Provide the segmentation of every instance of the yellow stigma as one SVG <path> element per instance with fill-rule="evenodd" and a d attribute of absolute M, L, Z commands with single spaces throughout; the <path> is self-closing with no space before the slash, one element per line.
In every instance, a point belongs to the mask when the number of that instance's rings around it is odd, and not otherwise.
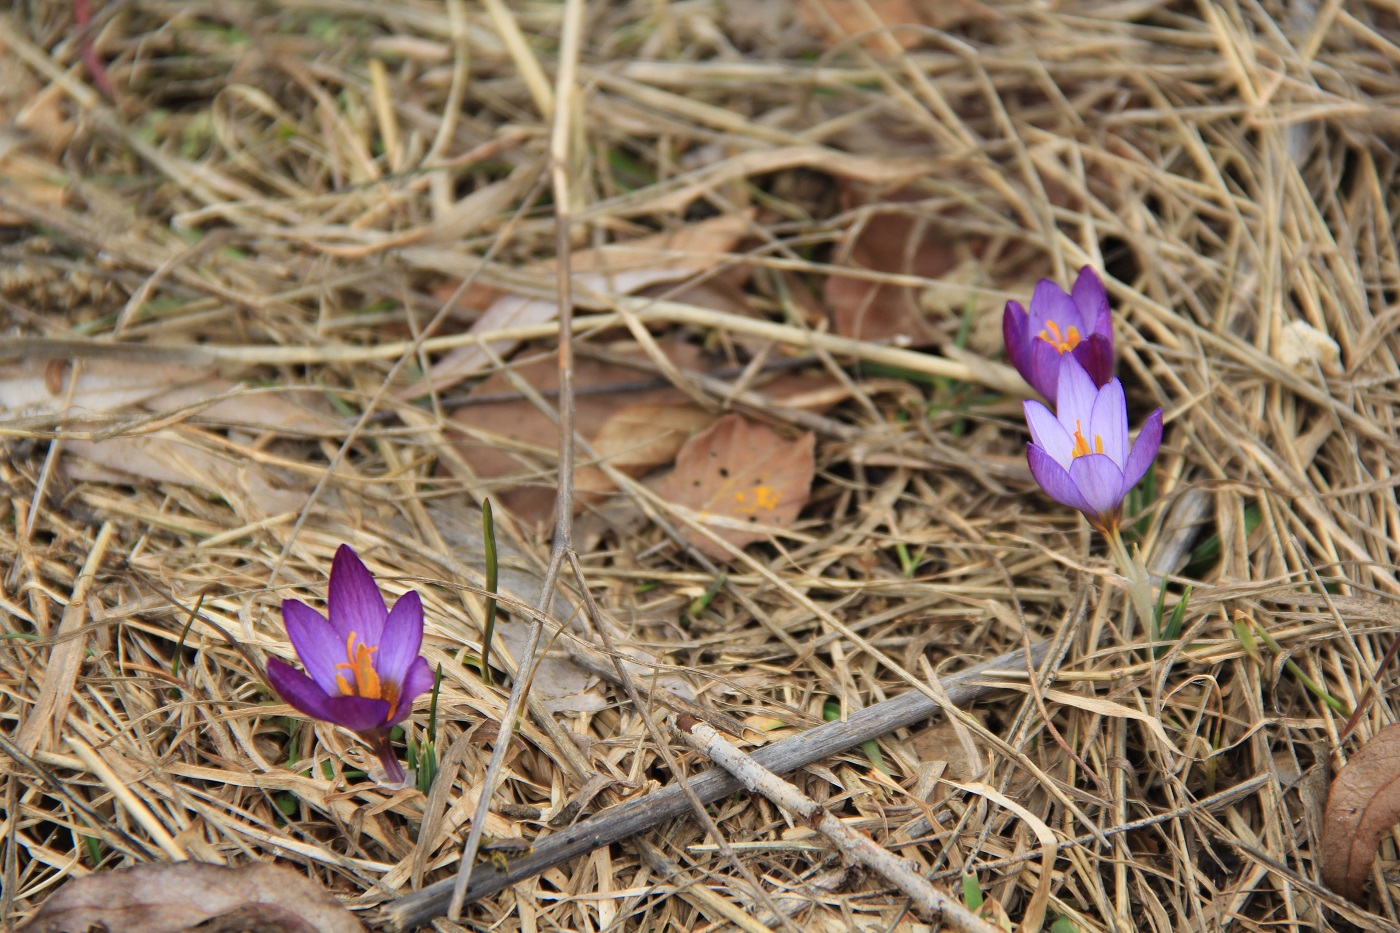
<path fill-rule="evenodd" d="M 347 639 L 346 648 L 347 662 L 336 665 L 337 670 L 348 670 L 350 675 L 336 673 L 337 685 L 343 695 L 385 700 L 390 704 L 387 718 L 392 719 L 397 706 L 397 688 L 393 685 L 384 686 L 373 664 L 372 654 L 379 648 L 357 643 L 357 633 L 351 632 Z"/>
<path fill-rule="evenodd" d="M 1093 453 L 1103 454 L 1103 443 L 1100 435 L 1094 435 L 1094 446 L 1092 450 L 1083 434 L 1080 420 L 1076 419 L 1076 429 L 1074 433 L 1074 446 L 1072 450 L 1072 457 L 1076 458 Z"/>
<path fill-rule="evenodd" d="M 1045 329 L 1040 332 L 1039 337 L 1049 343 L 1061 354 L 1071 351 L 1078 345 L 1081 339 L 1078 329 L 1072 326 L 1062 336 L 1058 325 L 1053 321 L 1047 320 Z"/>

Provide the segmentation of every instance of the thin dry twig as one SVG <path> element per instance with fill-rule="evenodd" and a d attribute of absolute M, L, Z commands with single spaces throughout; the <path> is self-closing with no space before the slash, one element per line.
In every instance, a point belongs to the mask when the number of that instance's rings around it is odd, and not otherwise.
<path fill-rule="evenodd" d="M 514 723 L 530 684 L 543 626 L 541 619 L 548 616 L 554 600 L 558 577 L 567 551 L 572 548 L 574 453 L 574 417 L 572 329 L 573 302 L 570 257 L 572 231 L 569 165 L 575 79 L 581 47 L 585 5 L 583 0 L 567 0 L 564 10 L 563 44 L 552 109 L 537 81 L 531 82 L 544 118 L 553 122 L 550 144 L 550 170 L 556 218 L 556 254 L 559 313 L 559 475 L 553 546 L 530 628 L 496 742 L 481 785 L 480 795 L 460 862 L 448 911 L 449 920 L 459 920 L 481 841 L 485 820 L 514 732 Z M 498 20 L 512 24 L 504 30 L 516 57 L 534 61 L 521 45 L 508 12 L 500 2 L 494 2 L 490 8 Z"/>
<path fill-rule="evenodd" d="M 608 626 L 593 598 L 577 555 L 570 546 L 567 555 L 589 619 L 614 665 L 616 676 L 621 681 L 634 709 L 643 720 L 657 749 L 661 754 L 670 773 L 678 775 L 682 773 L 677 759 L 650 712 L 614 644 Z M 702 825 L 721 853 L 742 875 L 755 899 L 763 904 L 786 929 L 798 933 L 798 928 L 777 907 L 748 864 L 739 858 L 689 782 L 682 780 L 679 785 L 690 807 L 691 814 Z M 697 722 L 701 721 L 693 717 L 688 717 Z"/>
<path fill-rule="evenodd" d="M 510 863 L 505 869 L 482 866 L 464 900 L 476 901 L 560 863 L 689 813 L 688 796 L 676 785 L 641 797 L 635 798 L 549 836 L 528 855 Z M 942 708 L 919 692 L 912 691 L 851 714 L 846 720 L 828 722 L 762 748 L 752 755 L 764 767 L 780 775 L 821 760 L 862 743 L 941 714 Z M 1048 642 L 1034 643 L 1029 656 L 1020 648 L 942 678 L 949 703 L 965 706 L 989 691 L 980 681 L 997 672 L 1024 671 L 1039 664 L 1049 646 Z M 395 931 L 407 931 L 445 912 L 456 882 L 449 878 L 412 895 L 403 896 L 383 910 L 384 921 Z M 686 780 L 697 798 L 709 804 L 737 791 L 741 785 L 727 773 L 717 768 Z"/>
<path fill-rule="evenodd" d="M 930 918 L 962 933 L 995 933 L 996 928 L 932 886 L 909 863 L 874 843 L 871 839 L 852 830 L 793 785 L 780 779 L 730 743 L 716 730 L 687 713 L 675 719 L 674 727 L 677 733 L 712 762 L 729 773 L 752 793 L 761 794 L 831 840 L 845 857 L 879 874 L 905 894 Z"/>

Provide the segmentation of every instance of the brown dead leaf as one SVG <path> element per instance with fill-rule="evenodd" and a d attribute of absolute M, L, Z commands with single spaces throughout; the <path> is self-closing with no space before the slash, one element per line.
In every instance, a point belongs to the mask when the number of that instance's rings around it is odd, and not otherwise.
<path fill-rule="evenodd" d="M 808 433 L 790 441 L 768 427 L 731 413 L 688 441 L 677 455 L 675 469 L 661 486 L 662 497 L 698 512 L 697 518 L 725 540 L 738 547 L 769 538 L 772 528 L 790 526 L 808 500 L 815 471 L 815 435 Z M 712 557 L 728 557 L 726 550 L 697 532 L 685 532 L 690 542 Z"/>
<path fill-rule="evenodd" d="M 751 218 L 743 213 L 718 216 L 683 228 L 576 253 L 570 259 L 576 289 L 596 289 L 627 295 L 663 283 L 673 283 L 709 270 L 722 262 L 750 227 Z M 476 334 L 488 334 L 499 329 L 548 322 L 559 314 L 556 301 L 505 294 L 494 300 L 470 330 Z M 433 366 L 428 376 L 399 394 L 409 398 L 450 387 L 490 364 L 490 355 L 480 346 L 468 345 L 449 352 Z M 533 266 L 541 281 L 554 282 L 554 260 Z M 490 345 L 495 354 L 506 356 L 513 350 L 515 343 L 501 342 Z"/>
<path fill-rule="evenodd" d="M 670 402 L 652 402 L 628 406 L 612 415 L 591 439 L 591 444 L 600 458 L 629 476 L 636 477 L 671 462 L 683 445 L 693 434 L 706 428 L 716 420 L 717 415 L 695 405 Z M 586 466 L 577 470 L 575 476 L 576 490 L 581 500 L 595 501 L 617 488 L 598 466 Z"/>
<path fill-rule="evenodd" d="M 961 243 L 952 240 L 933 217 L 925 216 L 918 208 L 906 205 L 922 196 L 908 189 L 882 196 L 883 203 L 871 207 L 866 219 L 851 230 L 853 238 L 844 252 L 849 266 L 880 272 L 914 276 L 931 280 L 940 279 L 959 263 Z M 918 345 L 935 342 L 939 330 L 920 306 L 921 288 L 881 283 L 835 274 L 828 278 L 823 293 L 833 315 L 834 330 L 842 336 L 869 341 L 903 339 Z M 854 207 L 871 195 L 857 186 L 847 186 L 842 200 Z"/>
<path fill-rule="evenodd" d="M 912 735 L 908 742 L 920 762 L 943 762 L 946 766 L 944 774 L 949 781 L 967 781 L 976 779 L 984 769 L 984 765 L 966 724 L 944 719 Z"/>
<path fill-rule="evenodd" d="M 494 500 L 528 523 L 546 522 L 552 512 L 556 496 L 553 478 L 548 475 L 554 459 L 535 458 L 527 450 L 532 447 L 551 452 L 557 450 L 558 427 L 528 400 L 518 396 L 509 379 L 498 373 L 483 381 L 467 395 L 473 402 L 451 412 L 452 420 L 472 433 L 455 445 L 477 476 L 487 481 L 519 476 L 526 480 L 493 493 Z M 577 432 L 591 440 L 597 437 L 607 422 L 624 409 L 637 404 L 690 406 L 688 398 L 679 390 L 669 386 L 637 389 L 652 378 L 640 370 L 583 357 L 576 359 L 574 375 L 576 394 L 575 419 Z M 553 357 L 514 366 L 517 376 L 549 398 L 558 388 L 558 367 Z M 689 344 L 665 344 L 662 349 L 673 364 L 684 369 L 704 369 L 699 349 Z M 499 441 L 503 437 L 516 442 L 514 450 Z M 545 473 L 530 479 L 541 468 Z"/>
<path fill-rule="evenodd" d="M 109 933 L 178 933 L 197 929 L 202 933 L 256 929 L 265 933 L 364 933 L 364 927 L 335 898 L 302 874 L 281 865 L 254 863 L 232 868 L 190 861 L 173 863 L 151 863 L 70 880 L 20 929 L 25 933 L 69 933 L 99 929 Z"/>
<path fill-rule="evenodd" d="M 312 405 L 319 402 L 317 390 L 272 392 L 246 389 L 196 367 L 170 363 L 116 359 L 83 360 L 76 368 L 66 359 L 28 360 L 0 367 L 0 416 L 13 418 L 83 412 L 108 413 L 139 407 L 155 412 L 173 412 L 183 409 L 196 409 L 199 419 L 264 430 L 323 435 L 335 434 L 344 429 L 338 417 L 295 400 L 293 395 L 308 398 Z M 76 370 L 76 384 L 69 385 Z"/>
<path fill-rule="evenodd" d="M 988 20 L 996 18 L 996 12 L 979 0 L 800 0 L 797 6 L 800 18 L 813 33 L 824 37 L 833 45 L 844 42 L 853 36 L 870 34 L 874 30 L 888 29 L 890 35 L 903 50 L 913 48 L 925 38 L 926 28 L 897 28 L 901 26 L 924 27 L 940 30 L 949 29 L 970 20 Z M 871 52 L 889 52 L 888 43 L 879 35 L 870 35 L 861 42 Z"/>
<path fill-rule="evenodd" d="M 1327 886 L 1358 904 L 1364 904 L 1364 889 L 1369 879 L 1380 839 L 1400 821 L 1400 723 L 1384 728 L 1363 745 L 1334 778 L 1327 798 L 1319 856 L 1321 876 Z"/>
<path fill-rule="evenodd" d="M 64 449 L 72 456 L 63 459 L 65 472 L 73 478 L 126 484 L 134 476 L 156 481 L 200 488 L 225 498 L 243 521 L 254 522 L 301 510 L 306 504 L 309 490 L 280 482 L 267 467 L 253 460 L 212 449 L 198 438 L 176 428 L 134 436 L 118 436 L 97 441 L 70 439 Z"/>
<path fill-rule="evenodd" d="M 473 321 L 486 311 L 505 294 L 501 289 L 478 281 L 471 281 L 461 295 L 455 299 L 452 309 L 453 318 L 463 317 Z M 439 305 L 444 304 L 453 299 L 461 285 L 457 281 L 443 281 L 429 288 L 428 292 Z M 411 333 L 405 326 L 402 333 Z"/>

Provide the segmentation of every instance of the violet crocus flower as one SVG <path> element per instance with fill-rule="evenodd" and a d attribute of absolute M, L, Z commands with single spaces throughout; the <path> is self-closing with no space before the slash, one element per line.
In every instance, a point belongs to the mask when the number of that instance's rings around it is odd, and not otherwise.
<path fill-rule="evenodd" d="M 1026 452 L 1033 477 L 1052 499 L 1083 512 L 1098 529 L 1109 535 L 1116 535 L 1124 497 L 1145 476 L 1160 446 L 1163 431 L 1162 410 L 1157 408 L 1148 418 L 1136 440 L 1130 446 L 1125 398 L 1121 383 L 1115 378 L 1099 389 L 1075 356 L 1067 356 L 1059 370 L 1057 415 L 1037 401 L 1025 401 L 1024 409 L 1032 440 Z"/>
<path fill-rule="evenodd" d="M 416 591 L 407 592 L 388 613 L 374 578 L 348 544 L 336 551 L 330 576 L 328 600 L 329 619 L 297 599 L 284 600 L 282 610 L 287 633 L 307 673 L 276 658 L 268 659 L 268 679 L 283 700 L 309 717 L 342 726 L 358 734 L 379 757 L 390 783 L 402 783 L 406 776 L 389 743 L 389 730 L 409 715 L 415 698 L 433 688 L 434 676 L 426 660 L 419 655 L 425 625 L 421 599 Z"/>
<path fill-rule="evenodd" d="M 1052 280 L 1042 279 L 1033 291 L 1029 312 L 1017 301 L 1008 301 L 1003 316 L 1004 341 L 1010 361 L 1031 386 L 1053 404 L 1057 403 L 1057 389 L 1062 360 L 1075 357 L 1097 386 L 1104 386 L 1113 376 L 1115 358 L 1110 306 L 1101 279 L 1092 267 L 1085 266 L 1080 271 L 1071 293 L 1066 293 Z"/>

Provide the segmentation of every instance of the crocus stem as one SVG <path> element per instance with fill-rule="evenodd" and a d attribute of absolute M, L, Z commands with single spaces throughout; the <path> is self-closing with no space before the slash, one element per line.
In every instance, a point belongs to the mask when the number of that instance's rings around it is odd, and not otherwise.
<path fill-rule="evenodd" d="M 366 737 L 371 749 L 379 760 L 385 771 L 385 784 L 392 785 L 402 785 L 406 780 L 406 775 L 395 753 L 392 749 L 387 731 L 382 734 Z"/>
<path fill-rule="evenodd" d="M 1155 602 L 1153 598 L 1150 577 L 1146 568 L 1139 558 L 1130 554 L 1118 528 L 1114 526 L 1105 530 L 1105 536 L 1125 578 L 1130 605 L 1147 630 L 1152 634 Z M 1125 625 L 1124 637 L 1129 642 L 1133 640 L 1132 617 L 1131 613 Z"/>

